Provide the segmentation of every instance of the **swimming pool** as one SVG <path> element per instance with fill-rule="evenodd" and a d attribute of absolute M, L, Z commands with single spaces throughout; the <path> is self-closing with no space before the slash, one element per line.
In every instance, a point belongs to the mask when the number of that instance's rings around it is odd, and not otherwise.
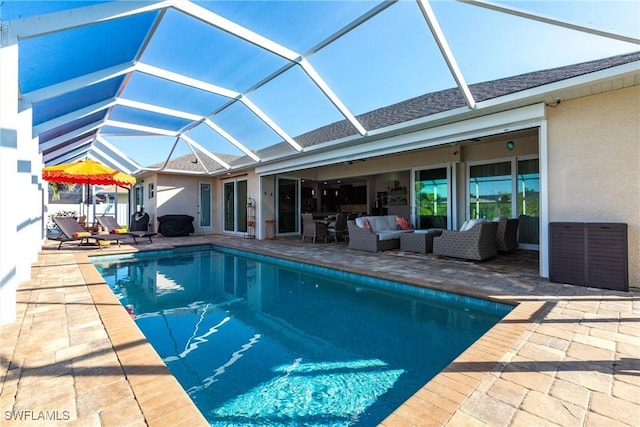
<path fill-rule="evenodd" d="M 207 419 L 213 425 L 375 425 L 381 421 L 511 310 L 511 306 L 436 291 L 225 248 L 206 246 L 114 256 L 100 256 L 90 258 L 122 303 L 135 317 L 136 323 Z"/>

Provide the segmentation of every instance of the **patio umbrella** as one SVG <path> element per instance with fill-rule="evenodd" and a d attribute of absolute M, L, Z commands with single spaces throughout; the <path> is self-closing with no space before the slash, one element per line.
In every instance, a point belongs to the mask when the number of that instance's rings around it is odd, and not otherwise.
<path fill-rule="evenodd" d="M 134 177 L 119 171 L 103 164 L 90 159 L 86 159 L 71 163 L 56 165 L 43 168 L 42 173 L 42 178 L 47 181 L 61 183 L 87 184 L 90 185 L 114 185 L 129 186 L 135 183 Z"/>
<path fill-rule="evenodd" d="M 76 162 L 51 166 L 43 168 L 42 173 L 42 178 L 47 181 L 59 183 L 87 184 L 87 194 L 89 194 L 90 185 L 111 185 L 130 186 L 134 184 L 136 180 L 133 176 L 124 173 L 103 164 L 90 159 L 85 159 Z"/>

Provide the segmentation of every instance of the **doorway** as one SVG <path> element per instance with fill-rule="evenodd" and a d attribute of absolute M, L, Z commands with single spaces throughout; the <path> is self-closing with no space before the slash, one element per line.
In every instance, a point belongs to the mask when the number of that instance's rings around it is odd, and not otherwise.
<path fill-rule="evenodd" d="M 277 204 L 277 223 L 279 235 L 296 234 L 300 234 L 300 179 L 295 179 L 278 177 L 276 186 Z"/>
<path fill-rule="evenodd" d="M 247 181 L 245 177 L 241 179 L 235 179 L 223 182 L 223 231 L 229 233 L 245 233 L 247 230 Z"/>

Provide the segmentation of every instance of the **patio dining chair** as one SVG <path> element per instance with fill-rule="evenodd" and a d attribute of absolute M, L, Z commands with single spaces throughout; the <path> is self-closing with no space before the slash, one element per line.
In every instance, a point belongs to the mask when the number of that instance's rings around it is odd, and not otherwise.
<path fill-rule="evenodd" d="M 337 213 L 335 223 L 331 226 L 328 227 L 327 231 L 329 239 L 334 239 L 337 244 L 339 237 L 346 241 L 346 236 L 348 235 L 347 222 L 347 213 Z"/>
<path fill-rule="evenodd" d="M 94 239 L 98 247 L 102 248 L 101 242 L 109 242 L 113 241 L 117 242 L 119 247 L 123 237 L 117 234 L 101 235 L 85 231 L 84 227 L 74 218 L 70 217 L 53 217 L 52 220 L 60 231 L 59 235 L 51 239 L 52 240 L 59 241 L 58 251 L 65 242 L 78 242 L 78 245 L 85 245 L 90 244 L 89 239 Z"/>
<path fill-rule="evenodd" d="M 305 238 L 311 238 L 314 244 L 318 238 L 324 238 L 325 242 L 327 241 L 327 224 L 323 222 L 314 221 L 312 214 L 302 214 L 302 241 L 304 242 Z"/>
<path fill-rule="evenodd" d="M 118 235 L 118 234 L 132 237 L 137 245 L 138 243 L 137 239 L 142 238 L 148 238 L 150 243 L 152 243 L 152 237 L 158 234 L 157 233 L 145 231 L 134 231 L 128 230 L 124 227 L 118 224 L 115 217 L 103 215 L 97 217 L 97 221 L 103 229 L 114 235 Z"/>

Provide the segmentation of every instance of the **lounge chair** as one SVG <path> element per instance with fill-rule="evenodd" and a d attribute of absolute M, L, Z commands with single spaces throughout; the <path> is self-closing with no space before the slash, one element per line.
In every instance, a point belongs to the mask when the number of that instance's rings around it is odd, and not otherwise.
<path fill-rule="evenodd" d="M 81 224 L 74 218 L 70 217 L 53 217 L 52 219 L 60 231 L 59 235 L 52 239 L 60 242 L 58 248 L 59 250 L 64 242 L 78 242 L 79 245 L 85 244 L 89 244 L 89 239 L 94 239 L 99 247 L 102 248 L 101 242 L 107 242 L 116 241 L 120 247 L 120 241 L 123 237 L 115 234 L 111 235 L 104 235 L 94 234 L 85 230 Z"/>
<path fill-rule="evenodd" d="M 158 234 L 157 233 L 145 231 L 131 231 L 126 229 L 117 223 L 114 217 L 110 216 L 103 216 L 97 216 L 97 221 L 103 229 L 111 234 L 116 235 L 120 235 L 129 236 L 133 238 L 135 243 L 138 244 L 137 239 L 144 238 L 148 238 L 150 243 L 152 243 L 152 237 Z"/>
<path fill-rule="evenodd" d="M 443 230 L 441 236 L 433 238 L 433 254 L 442 256 L 473 260 L 481 261 L 492 257 L 497 254 L 496 238 L 498 223 L 486 221 L 474 223 L 470 228 L 461 227 L 461 231 Z"/>

